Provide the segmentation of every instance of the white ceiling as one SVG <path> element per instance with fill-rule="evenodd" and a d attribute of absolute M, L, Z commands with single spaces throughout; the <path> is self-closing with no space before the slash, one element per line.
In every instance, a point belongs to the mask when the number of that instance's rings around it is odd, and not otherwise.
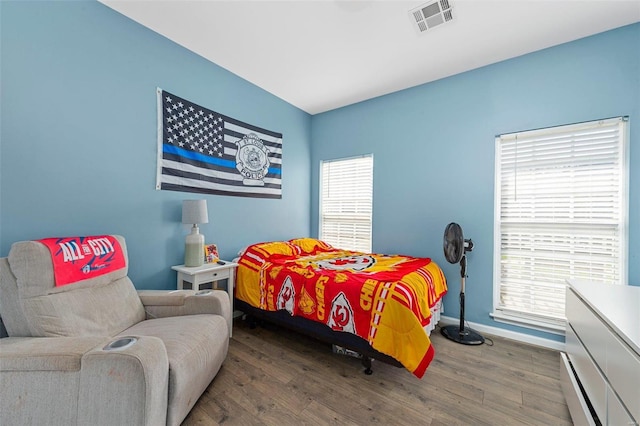
<path fill-rule="evenodd" d="M 300 0 L 296 1 L 203 1 L 179 0 L 167 1 L 99 0 L 104 4 L 284 100 L 309 113 L 315 114 L 428 82 L 541 49 L 640 21 L 640 0 L 448 0 L 453 8 L 454 20 L 420 34 L 414 29 L 408 11 L 429 1 Z"/>

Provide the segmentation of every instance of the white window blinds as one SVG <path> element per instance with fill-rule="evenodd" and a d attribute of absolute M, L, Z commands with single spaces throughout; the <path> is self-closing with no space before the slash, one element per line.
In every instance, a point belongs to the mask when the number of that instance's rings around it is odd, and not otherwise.
<path fill-rule="evenodd" d="M 360 157 L 335 160 L 321 162 L 320 191 L 320 239 L 338 248 L 350 250 L 367 252 L 371 252 L 373 160 L 372 154 Z"/>
<path fill-rule="evenodd" d="M 508 322 L 523 323 L 548 331 L 564 329 L 566 278 L 579 279 L 607 283 L 626 284 L 627 266 L 627 233 L 628 173 L 626 131 L 626 117 L 503 135 L 496 138 L 495 235 L 494 266 L 494 318 Z"/>

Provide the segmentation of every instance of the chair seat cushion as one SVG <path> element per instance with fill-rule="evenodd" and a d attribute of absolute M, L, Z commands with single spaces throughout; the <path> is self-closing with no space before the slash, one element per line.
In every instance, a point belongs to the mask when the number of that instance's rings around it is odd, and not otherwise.
<path fill-rule="evenodd" d="M 228 326 L 223 316 L 203 314 L 145 320 L 123 331 L 119 336 L 152 336 L 160 338 L 165 345 L 169 362 L 169 403 L 167 415 L 167 425 L 176 424 L 185 417 L 218 372 L 227 354 L 229 341 Z"/>

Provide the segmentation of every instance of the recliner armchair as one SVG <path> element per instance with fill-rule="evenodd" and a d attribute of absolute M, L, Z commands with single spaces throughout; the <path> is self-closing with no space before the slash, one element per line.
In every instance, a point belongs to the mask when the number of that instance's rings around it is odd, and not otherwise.
<path fill-rule="evenodd" d="M 0 315 L 9 337 L 0 339 L 0 425 L 177 425 L 181 423 L 220 369 L 228 350 L 231 315 L 228 296 L 224 291 L 136 291 L 127 275 L 128 265 L 125 241 L 122 236 L 114 236 L 120 244 L 125 258 L 124 268 L 96 277 L 59 287 L 55 286 L 53 267 L 50 251 L 41 242 L 31 241 L 13 244 L 8 257 L 0 259 Z"/>

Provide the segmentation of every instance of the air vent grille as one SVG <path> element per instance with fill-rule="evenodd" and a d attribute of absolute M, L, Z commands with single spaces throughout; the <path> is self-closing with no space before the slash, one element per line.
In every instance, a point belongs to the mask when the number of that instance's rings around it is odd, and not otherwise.
<path fill-rule="evenodd" d="M 449 22 L 453 20 L 452 7 L 449 0 L 440 0 L 438 1 L 433 1 L 419 6 L 409 11 L 415 29 L 421 34 L 444 23 Z"/>

